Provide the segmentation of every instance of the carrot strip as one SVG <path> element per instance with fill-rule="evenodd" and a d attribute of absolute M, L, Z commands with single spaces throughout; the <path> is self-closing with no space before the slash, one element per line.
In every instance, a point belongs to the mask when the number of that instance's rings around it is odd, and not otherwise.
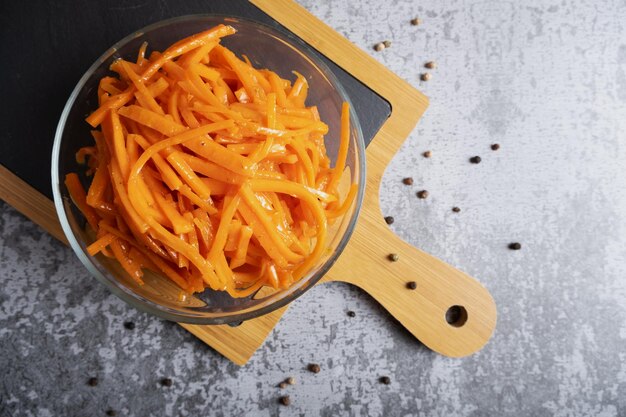
<path fill-rule="evenodd" d="M 207 56 L 210 52 L 217 44 L 217 42 L 210 42 L 183 55 L 178 61 L 178 62 L 183 68 L 187 68 L 195 64 L 199 64 L 202 60 L 203 57 Z"/>
<path fill-rule="evenodd" d="M 240 231 L 239 238 L 235 255 L 231 258 L 230 267 L 232 270 L 245 264 L 246 260 L 246 255 L 248 251 L 249 242 L 252 236 L 253 232 L 252 228 L 248 226 L 243 226 Z"/>
<path fill-rule="evenodd" d="M 91 158 L 95 157 L 97 155 L 97 151 L 95 147 L 91 146 L 85 146 L 87 147 L 83 147 L 78 150 L 75 156 L 76 162 L 80 164 L 85 164 L 87 155 Z"/>
<path fill-rule="evenodd" d="M 308 91 L 308 84 L 305 77 L 295 71 L 292 72 L 297 76 L 297 78 L 286 99 L 297 107 L 303 107 L 305 98 Z"/>
<path fill-rule="evenodd" d="M 76 173 L 71 173 L 66 175 L 65 180 L 65 184 L 72 199 L 82 213 L 93 230 L 97 231 L 98 227 L 99 217 L 93 208 L 87 204 L 86 195 L 85 191 Z"/>
<path fill-rule="evenodd" d="M 168 89 L 170 84 L 165 78 L 166 77 L 160 77 L 153 83 L 147 86 L 148 93 L 153 97 L 155 98 L 160 96 Z"/>
<path fill-rule="evenodd" d="M 129 164 L 130 164 L 128 155 L 126 151 L 126 145 L 124 135 L 118 114 L 114 110 L 110 114 L 111 131 L 113 143 L 115 160 L 119 167 L 121 173 L 124 178 L 128 178 L 129 168 Z"/>
<path fill-rule="evenodd" d="M 142 106 L 147 108 L 156 113 L 163 115 L 165 114 L 163 110 L 156 101 L 151 93 L 148 88 L 144 85 L 143 81 L 130 67 L 125 61 L 121 62 L 122 67 L 137 90 L 136 96 L 138 100 Z"/>
<path fill-rule="evenodd" d="M 121 244 L 119 239 L 117 237 L 111 241 L 110 245 L 109 245 L 115 257 L 122 267 L 130 277 L 134 279 L 139 285 L 143 285 L 144 283 L 142 279 L 143 275 L 140 267 L 141 266 L 132 261 L 124 251 Z"/>
<path fill-rule="evenodd" d="M 210 251 L 208 257 L 210 259 L 215 263 L 219 254 L 222 253 L 228 236 L 228 229 L 231 221 L 238 207 L 241 200 L 239 194 L 231 197 L 227 205 L 225 205 L 216 234 Z"/>
<path fill-rule="evenodd" d="M 168 114 L 172 116 L 175 122 L 179 124 L 183 124 L 180 117 L 179 104 L 179 97 L 180 91 L 177 87 L 172 93 L 169 98 L 168 103 Z"/>
<path fill-rule="evenodd" d="M 332 210 L 327 210 L 326 213 L 327 218 L 332 219 L 342 216 L 346 213 L 351 206 L 356 196 L 358 190 L 358 186 L 354 183 L 350 188 L 350 189 L 344 201 L 339 208 Z"/>
<path fill-rule="evenodd" d="M 148 42 L 143 42 L 139 49 L 136 64 L 140 67 L 141 67 L 145 64 L 146 60 L 146 51 L 148 46 Z"/>
<path fill-rule="evenodd" d="M 186 219 L 177 211 L 175 207 L 172 203 L 167 201 L 160 193 L 156 192 L 153 195 L 156 202 L 158 206 L 169 220 L 171 222 L 174 232 L 178 235 L 190 232 L 193 228 L 193 224 Z"/>
<path fill-rule="evenodd" d="M 296 151 L 298 158 L 302 164 L 306 176 L 307 182 L 306 180 L 307 185 L 311 186 L 315 186 L 315 173 L 313 165 L 302 143 L 303 141 L 298 138 L 293 138 L 295 139 L 288 142 L 288 146 L 292 147 Z"/>
<path fill-rule="evenodd" d="M 102 122 L 110 110 L 117 109 L 127 103 L 133 96 L 135 90 L 135 86 L 129 86 L 128 88 L 119 94 L 112 96 L 105 102 L 101 104 L 99 108 L 90 115 L 86 120 L 93 128 L 98 127 Z"/>
<path fill-rule="evenodd" d="M 133 224 L 140 233 L 145 233 L 148 229 L 148 225 L 139 213 L 134 208 L 129 198 L 129 194 L 124 186 L 124 182 L 116 164 L 109 164 L 109 172 L 115 195 L 119 201 L 119 206 L 127 216 L 129 221 Z M 134 190 L 135 195 L 134 197 L 142 200 L 139 188 Z M 145 211 L 147 211 L 147 202 Z"/>
<path fill-rule="evenodd" d="M 348 102 L 344 102 L 342 106 L 341 123 L 341 132 L 340 145 L 335 168 L 333 169 L 331 178 L 327 188 L 330 192 L 334 192 L 338 184 L 340 178 L 345 168 L 347 154 L 349 146 L 350 130 L 350 116 L 349 112 L 350 110 Z"/>
<path fill-rule="evenodd" d="M 215 163 L 201 159 L 195 156 L 184 153 L 182 155 L 183 160 L 195 171 L 208 177 L 231 184 L 241 184 L 249 177 L 243 175 L 237 174 L 231 171 L 229 171 Z"/>
<path fill-rule="evenodd" d="M 200 180 L 200 179 L 182 157 L 181 152 L 174 152 L 167 157 L 167 159 L 180 176 L 201 199 L 210 201 L 211 192 L 204 182 Z"/>
<path fill-rule="evenodd" d="M 185 126 L 177 123 L 163 115 L 136 105 L 131 105 L 127 107 L 122 107 L 118 109 L 119 114 L 130 119 L 135 121 L 140 124 L 151 128 L 167 136 L 173 136 L 181 133 L 186 130 Z"/>
<path fill-rule="evenodd" d="M 182 181 L 178 177 L 174 171 L 158 153 L 155 153 L 152 157 L 153 162 L 162 175 L 163 180 L 170 189 L 171 190 L 178 190 L 182 185 Z M 148 142 L 143 136 L 139 135 L 129 135 L 129 141 L 130 137 L 138 143 L 144 150 L 144 151 L 151 147 Z M 133 166 L 138 162 L 136 160 Z"/>
<path fill-rule="evenodd" d="M 198 196 L 186 185 L 182 185 L 178 191 L 186 197 L 196 205 L 204 210 L 210 214 L 216 214 L 217 210 L 212 204 L 211 200 L 207 201 L 202 199 Z"/>
<path fill-rule="evenodd" d="M 269 81 L 273 91 L 276 95 L 277 104 L 281 107 L 287 107 L 288 103 L 286 94 L 281 82 L 280 77 L 272 71 L 269 75 Z"/>
<path fill-rule="evenodd" d="M 208 81 L 216 81 L 220 75 L 217 71 L 202 64 L 191 64 L 188 70 L 192 71 L 199 76 Z"/>
<path fill-rule="evenodd" d="M 199 122 L 190 110 L 188 104 L 188 99 L 184 93 L 180 98 L 180 112 L 182 117 L 184 121 L 188 126 L 192 128 L 196 128 L 200 126 Z"/>
<path fill-rule="evenodd" d="M 216 143 L 211 139 L 204 139 L 194 138 L 183 145 L 197 154 L 216 164 L 220 165 L 226 169 L 240 175 L 249 176 L 251 172 L 248 167 L 250 165 L 247 159 L 239 155 Z M 217 122 L 221 124 L 225 122 Z M 232 120 L 227 121 L 232 123 Z"/>

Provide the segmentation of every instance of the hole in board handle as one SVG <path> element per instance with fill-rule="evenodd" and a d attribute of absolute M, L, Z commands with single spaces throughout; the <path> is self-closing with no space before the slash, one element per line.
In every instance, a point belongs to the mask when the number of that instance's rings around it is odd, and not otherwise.
<path fill-rule="evenodd" d="M 452 305 L 446 312 L 445 317 L 448 324 L 454 327 L 462 327 L 466 322 L 468 317 L 467 310 L 462 306 L 456 305 Z"/>

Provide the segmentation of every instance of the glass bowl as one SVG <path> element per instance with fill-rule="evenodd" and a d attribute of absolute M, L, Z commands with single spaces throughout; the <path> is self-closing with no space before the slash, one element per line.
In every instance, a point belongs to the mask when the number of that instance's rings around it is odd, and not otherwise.
<path fill-rule="evenodd" d="M 63 111 L 56 132 L 52 155 L 52 184 L 55 206 L 62 226 L 71 246 L 81 261 L 93 275 L 119 297 L 135 307 L 171 321 L 201 324 L 213 324 L 236 323 L 268 313 L 285 305 L 312 287 L 330 268 L 346 245 L 355 225 L 363 196 L 365 184 L 365 154 L 363 137 L 356 113 L 351 109 L 351 134 L 344 181 L 358 184 L 358 193 L 349 211 L 330 228 L 327 249 L 318 263 L 300 280 L 287 289 L 270 291 L 264 289 L 247 298 L 232 298 L 228 293 L 209 290 L 195 295 L 184 294 L 179 287 L 163 276 L 145 270 L 144 285 L 138 285 L 124 273 L 117 262 L 101 255 L 89 256 L 85 248 L 94 240 L 93 232 L 87 229 L 85 219 L 71 201 L 63 180 L 68 173 L 77 172 L 86 188 L 90 182 L 84 174 L 85 168 L 76 163 L 75 154 L 79 148 L 93 144 L 90 133 L 91 127 L 84 121 L 85 117 L 97 108 L 97 85 L 102 76 L 110 75 L 109 65 L 119 57 L 133 60 L 142 42 L 147 41 L 150 50 L 163 50 L 180 39 L 208 29 L 220 23 L 229 24 L 237 29 L 237 33 L 223 39 L 222 43 L 240 56 L 245 53 L 255 67 L 271 69 L 284 78 L 294 80 L 293 70 L 305 76 L 310 86 L 307 105 L 317 105 L 322 120 L 330 127 L 325 139 L 328 155 L 334 164 L 338 150 L 342 103 L 350 100 L 340 83 L 315 51 L 294 36 L 251 20 L 215 15 L 195 15 L 166 20 L 149 26 L 130 35 L 114 45 L 93 64 L 78 82 Z"/>

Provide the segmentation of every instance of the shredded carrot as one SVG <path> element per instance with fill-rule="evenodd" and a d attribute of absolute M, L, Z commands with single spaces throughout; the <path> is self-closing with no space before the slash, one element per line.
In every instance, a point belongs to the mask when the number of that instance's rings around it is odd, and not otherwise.
<path fill-rule="evenodd" d="M 349 108 L 346 102 L 342 107 L 338 157 L 332 169 L 323 139 L 329 127 L 321 121 L 316 106 L 305 106 L 310 86 L 305 76 L 294 71 L 295 81 L 284 80 L 271 70 L 254 68 L 247 57 L 239 57 L 219 43 L 222 38 L 236 32 L 231 26 L 221 25 L 179 41 L 161 53 L 157 51 L 147 54 L 148 45 L 144 42 L 131 60 L 117 60 L 110 67 L 119 76 L 102 78 L 98 90 L 99 108 L 86 119 L 89 124 L 100 129 L 92 132 L 96 144 L 79 149 L 75 158 L 94 175 L 86 192 L 77 174 L 68 174 L 64 182 L 74 202 L 97 235 L 86 251 L 93 256 L 99 253 L 116 259 L 124 271 L 139 285 L 143 284 L 143 269 L 150 269 L 170 279 L 185 291 L 200 292 L 207 288 L 226 291 L 233 297 L 248 297 L 264 286 L 283 290 L 309 273 L 320 261 L 328 245 L 329 225 L 347 213 L 356 199 L 357 187 L 353 183 L 347 192 L 339 183 L 345 172 L 350 139 Z"/>
<path fill-rule="evenodd" d="M 87 196 L 83 187 L 79 180 L 78 175 L 74 173 L 66 174 L 65 184 L 74 202 L 85 217 L 92 229 L 97 230 L 99 218 L 94 208 L 87 203 Z"/>
<path fill-rule="evenodd" d="M 92 256 L 100 252 L 110 244 L 116 237 L 113 235 L 108 233 L 87 247 L 87 252 Z"/>

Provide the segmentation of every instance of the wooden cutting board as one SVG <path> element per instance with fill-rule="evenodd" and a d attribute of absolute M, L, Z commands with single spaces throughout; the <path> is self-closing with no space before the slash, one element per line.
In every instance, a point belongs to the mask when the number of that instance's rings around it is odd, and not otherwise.
<path fill-rule="evenodd" d="M 384 222 L 378 199 L 380 182 L 385 168 L 426 109 L 429 101 L 422 94 L 291 0 L 252 0 L 251 2 L 388 101 L 393 111 L 366 150 L 367 176 L 366 192 L 361 213 L 353 235 L 341 256 L 322 281 L 343 281 L 359 286 L 379 302 L 420 341 L 433 350 L 447 356 L 460 357 L 476 352 L 490 339 L 496 324 L 496 306 L 490 294 L 479 282 L 451 266 L 415 248 L 398 238 Z M 236 328 L 226 325 L 212 326 L 180 324 L 189 331 L 237 364 L 244 365 L 263 342 L 288 308 L 284 307 L 267 315 L 243 323 Z M 66 240 L 57 219 L 53 203 L 42 194 L 0 165 L 0 197 L 61 240 Z M 387 258 L 391 251 L 399 255 L 398 262 L 392 262 Z M 412 290 L 407 288 L 408 281 L 416 281 L 416 288 Z"/>

